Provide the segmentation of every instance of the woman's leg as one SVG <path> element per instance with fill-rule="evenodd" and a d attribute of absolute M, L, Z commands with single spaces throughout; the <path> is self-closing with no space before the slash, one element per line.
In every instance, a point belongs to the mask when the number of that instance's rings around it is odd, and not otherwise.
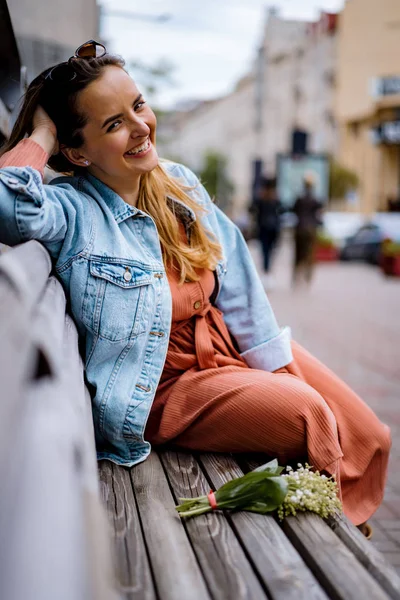
<path fill-rule="evenodd" d="M 294 361 L 284 369 L 273 373 L 244 368 L 226 367 L 184 374 L 173 387 L 164 409 L 157 434 L 149 441 L 158 444 L 169 442 L 194 450 L 243 452 L 248 451 L 263 452 L 278 459 L 280 463 L 306 456 L 313 467 L 335 475 L 341 490 L 345 513 L 356 524 L 366 521 L 378 507 L 383 497 L 390 443 L 389 430 L 343 381 L 297 344 L 293 344 Z"/>
<path fill-rule="evenodd" d="M 162 444 L 168 442 L 193 450 L 231 452 L 263 452 L 279 459 L 280 463 L 308 456 L 311 463 L 318 469 L 324 469 L 339 459 L 342 455 L 337 433 L 337 424 L 333 413 L 320 394 L 299 378 L 286 372 L 277 374 L 240 367 L 224 367 L 202 371 L 185 373 L 172 388 L 163 410 L 157 433 L 147 438 L 154 444 Z"/>
<path fill-rule="evenodd" d="M 340 485 L 345 512 L 354 523 L 358 524 L 367 520 L 375 511 L 382 502 L 387 475 L 388 460 L 391 443 L 390 430 L 388 426 L 381 423 L 375 414 L 360 398 L 354 391 L 328 368 L 294 341 L 292 345 L 294 361 L 284 369 L 308 384 L 321 395 L 334 414 L 338 428 L 338 437 L 344 457 L 339 461 L 335 475 Z"/>

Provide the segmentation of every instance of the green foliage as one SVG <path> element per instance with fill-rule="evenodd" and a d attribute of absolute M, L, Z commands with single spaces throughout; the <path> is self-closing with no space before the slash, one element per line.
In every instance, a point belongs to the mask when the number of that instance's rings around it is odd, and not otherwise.
<path fill-rule="evenodd" d="M 226 483 L 215 492 L 215 499 L 219 509 L 243 510 L 265 514 L 276 510 L 283 502 L 288 492 L 289 487 L 286 479 L 280 476 L 280 468 L 276 460 L 258 469 Z M 191 517 L 211 511 L 208 495 L 196 498 L 180 498 L 183 503 L 176 507 L 181 517 Z"/>
<path fill-rule="evenodd" d="M 316 238 L 317 246 L 325 248 L 331 248 L 335 247 L 335 244 L 333 238 L 332 238 L 327 234 L 320 230 L 318 230 Z"/>
<path fill-rule="evenodd" d="M 330 159 L 329 197 L 332 199 L 344 199 L 347 193 L 358 188 L 359 182 L 359 178 L 355 172 L 345 167 L 333 159 Z"/>
<path fill-rule="evenodd" d="M 400 242 L 395 242 L 390 240 L 386 240 L 382 245 L 382 255 L 392 257 L 396 256 L 400 256 Z"/>
<path fill-rule="evenodd" d="M 276 459 L 240 477 L 229 481 L 220 487 L 214 494 L 214 500 L 215 506 L 211 506 L 210 496 L 205 495 L 194 498 L 178 498 L 182 503 L 175 508 L 181 517 L 192 517 L 210 512 L 215 509 L 224 510 L 243 510 L 262 514 L 266 514 L 277 510 L 280 520 L 289 515 L 294 515 L 299 511 L 312 511 L 325 518 L 332 514 L 340 512 L 342 507 L 338 495 L 338 488 L 334 479 L 313 471 L 309 465 L 298 464 L 298 468 L 295 472 L 290 466 L 286 468 L 287 473 L 283 473 Z"/>
<path fill-rule="evenodd" d="M 229 179 L 226 172 L 227 168 L 227 158 L 219 152 L 212 150 L 208 150 L 204 156 L 203 168 L 199 174 L 200 180 L 207 190 L 211 197 L 216 199 L 217 204 L 224 210 L 230 207 L 232 193 L 234 192 L 234 185 Z"/>

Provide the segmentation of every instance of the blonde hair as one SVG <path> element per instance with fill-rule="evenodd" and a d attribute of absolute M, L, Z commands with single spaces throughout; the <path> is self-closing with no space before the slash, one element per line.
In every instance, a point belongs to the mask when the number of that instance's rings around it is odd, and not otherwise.
<path fill-rule="evenodd" d="M 213 270 L 222 255 L 221 247 L 211 232 L 207 231 L 201 222 L 200 217 L 206 211 L 187 192 L 196 188 L 186 186 L 177 179 L 169 175 L 160 164 L 153 170 L 141 177 L 137 207 L 144 212 L 150 215 L 155 221 L 162 249 L 165 268 L 176 268 L 180 275 L 180 283 L 187 281 L 199 281 L 199 276 L 195 269 L 207 268 Z M 168 201 L 169 196 L 181 201 L 194 212 L 196 219 L 190 226 L 190 244 L 182 240 L 179 228 L 179 220 L 176 214 L 174 205 Z"/>

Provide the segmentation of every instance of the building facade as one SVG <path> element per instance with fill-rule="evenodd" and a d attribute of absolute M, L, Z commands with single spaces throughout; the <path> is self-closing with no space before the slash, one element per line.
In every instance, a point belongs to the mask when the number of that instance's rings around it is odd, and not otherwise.
<path fill-rule="evenodd" d="M 340 16 L 338 47 L 337 94 L 336 113 L 340 128 L 340 161 L 357 173 L 360 181 L 358 196 L 353 203 L 354 210 L 369 213 L 379 210 L 386 210 L 400 195 L 400 2 L 396 0 L 348 0 Z"/>
<path fill-rule="evenodd" d="M 232 93 L 220 99 L 201 103 L 192 110 L 175 114 L 169 124 L 170 135 L 164 130 L 162 137 L 162 151 L 168 157 L 182 160 L 196 170 L 200 170 L 206 150 L 215 150 L 223 154 L 228 160 L 228 175 L 235 188 L 232 200 L 233 216 L 240 215 L 250 202 L 255 160 L 261 160 L 263 173 L 266 177 L 275 175 L 277 154 L 291 152 L 293 129 L 300 129 L 308 134 L 308 151 L 335 154 L 337 146 L 337 132 L 333 109 L 334 105 L 336 52 L 336 15 L 322 14 L 320 21 L 313 23 L 281 19 L 276 13 L 270 11 L 265 26 L 263 40 L 250 73 L 240 81 Z"/>
<path fill-rule="evenodd" d="M 202 169 L 205 155 L 210 151 L 219 153 L 228 159 L 227 172 L 227 177 L 235 185 L 234 200 L 239 199 L 244 203 L 249 201 L 250 184 L 252 175 L 252 160 L 254 156 L 255 144 L 254 121 L 254 98 L 255 90 L 254 77 L 250 74 L 238 83 L 235 90 L 230 94 L 217 100 L 202 102 L 189 111 L 178 111 L 171 115 L 170 119 L 159 128 L 158 147 L 161 155 L 174 160 L 183 162 L 197 172 Z"/>
<path fill-rule="evenodd" d="M 50 2 L 43 0 L 7 0 L 8 7 L 20 55 L 22 65 L 26 68 L 26 81 L 30 81 L 40 72 L 50 65 L 66 60 L 72 55 L 78 46 L 89 39 L 97 39 L 99 30 L 99 14 L 96 0 L 69 0 L 65 2 L 54 0 Z"/>

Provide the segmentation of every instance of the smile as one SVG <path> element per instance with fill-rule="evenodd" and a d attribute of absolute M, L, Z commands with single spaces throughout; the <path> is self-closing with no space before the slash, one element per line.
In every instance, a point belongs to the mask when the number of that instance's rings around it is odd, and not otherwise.
<path fill-rule="evenodd" d="M 124 156 L 134 157 L 138 158 L 144 156 L 151 148 L 151 143 L 149 138 L 147 138 L 141 145 L 134 148 L 125 153 Z"/>

